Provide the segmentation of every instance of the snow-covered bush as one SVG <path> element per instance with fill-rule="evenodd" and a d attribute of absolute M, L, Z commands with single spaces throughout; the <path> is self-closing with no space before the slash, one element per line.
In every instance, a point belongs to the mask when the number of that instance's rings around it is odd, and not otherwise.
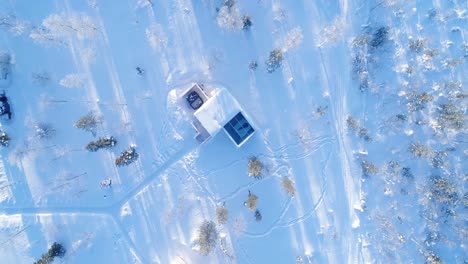
<path fill-rule="evenodd" d="M 83 116 L 78 120 L 75 122 L 74 126 L 77 128 L 90 132 L 94 135 L 96 134 L 97 125 L 100 123 L 100 118 L 93 112 L 89 112 L 87 115 Z"/>
<path fill-rule="evenodd" d="M 167 44 L 167 38 L 161 25 L 157 24 L 155 24 L 146 29 L 145 34 L 146 32 L 146 37 L 151 47 L 155 50 L 159 50 L 160 48 L 164 48 Z"/>
<path fill-rule="evenodd" d="M 250 157 L 248 161 L 248 176 L 253 177 L 256 179 L 261 179 L 263 176 L 263 172 L 264 166 L 263 164 L 257 157 L 253 156 L 254 157 Z"/>
<path fill-rule="evenodd" d="M 0 130 L 0 145 L 6 147 L 8 147 L 10 142 L 10 138 L 8 134 L 4 131 Z"/>
<path fill-rule="evenodd" d="M 130 148 L 122 152 L 120 156 L 115 160 L 115 165 L 120 167 L 121 166 L 126 166 L 132 163 L 137 160 L 139 156 L 134 147 L 130 147 Z"/>
<path fill-rule="evenodd" d="M 209 254 L 215 249 L 219 235 L 214 222 L 205 220 L 201 225 L 198 230 L 198 233 L 196 242 L 199 247 L 199 250 L 200 254 L 205 256 Z"/>
<path fill-rule="evenodd" d="M 15 35 L 20 35 L 22 34 L 30 28 L 30 24 L 26 21 L 21 20 L 16 17 L 16 15 L 12 14 L 0 14 L 0 28 L 2 28 L 6 31 L 8 31 L 14 34 Z"/>
<path fill-rule="evenodd" d="M 36 264 L 47 264 L 52 263 L 55 257 L 62 257 L 65 255 L 66 251 L 64 247 L 60 244 L 56 242 L 54 242 L 52 246 L 50 248 L 47 253 L 43 254 L 40 259 L 33 263 Z"/>
<path fill-rule="evenodd" d="M 223 225 L 224 224 L 228 221 L 229 215 L 229 213 L 226 207 L 222 206 L 216 208 L 216 218 L 219 225 Z"/>
<path fill-rule="evenodd" d="M 294 196 L 296 191 L 295 188 L 293 181 L 288 177 L 286 176 L 284 177 L 283 177 L 281 181 L 281 185 L 284 191 L 286 191 L 289 195 Z"/>
<path fill-rule="evenodd" d="M 97 36 L 100 31 L 92 19 L 88 16 L 82 13 L 66 14 L 53 14 L 44 19 L 41 26 L 36 28 L 31 32 L 30 37 L 35 41 L 41 44 L 48 45 L 66 45 L 70 37 L 75 37 L 82 40 L 91 39 Z"/>
<path fill-rule="evenodd" d="M 272 73 L 282 65 L 283 59 L 284 59 L 282 50 L 280 49 L 275 49 L 270 52 L 270 54 L 268 60 L 266 60 L 265 65 L 266 63 L 267 71 L 268 73 Z"/>
<path fill-rule="evenodd" d="M 107 149 L 112 147 L 116 145 L 117 142 L 115 138 L 111 136 L 109 137 L 104 137 L 97 139 L 99 140 L 89 142 L 86 146 L 85 149 L 89 151 L 94 152 L 100 149 Z"/>
<path fill-rule="evenodd" d="M 284 43 L 285 47 L 284 50 L 288 50 L 293 49 L 297 47 L 302 43 L 303 37 L 302 29 L 299 27 L 295 27 L 287 33 L 285 39 L 284 38 Z"/>
<path fill-rule="evenodd" d="M 67 88 L 79 88 L 83 86 L 84 85 L 84 81 L 82 75 L 78 74 L 68 74 L 62 78 L 59 82 L 60 85 Z"/>
<path fill-rule="evenodd" d="M 249 210 L 254 211 L 256 210 L 256 208 L 258 201 L 258 196 L 254 194 L 250 193 L 250 191 L 249 190 L 248 200 L 244 202 L 244 206 L 246 206 Z"/>
<path fill-rule="evenodd" d="M 216 20 L 219 27 L 225 29 L 236 31 L 240 30 L 244 28 L 244 22 L 236 3 L 234 0 L 227 0 L 223 5 L 218 11 L 218 14 Z"/>

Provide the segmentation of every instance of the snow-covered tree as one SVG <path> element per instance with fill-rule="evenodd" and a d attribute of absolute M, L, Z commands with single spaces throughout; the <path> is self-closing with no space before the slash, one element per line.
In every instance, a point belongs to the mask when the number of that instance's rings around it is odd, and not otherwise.
<path fill-rule="evenodd" d="M 240 14 L 240 12 L 237 6 L 237 3 L 233 0 L 227 0 L 223 5 L 218 11 L 218 14 L 216 19 L 218 26 L 224 29 L 226 29 L 236 31 L 240 30 L 244 28 L 244 23 L 243 18 Z"/>
<path fill-rule="evenodd" d="M 64 76 L 59 82 L 60 85 L 67 88 L 78 88 L 83 87 L 84 83 L 84 80 L 82 75 L 78 74 L 68 74 Z"/>
<path fill-rule="evenodd" d="M 275 49 L 270 52 L 268 60 L 266 60 L 265 65 L 266 63 L 267 71 L 268 73 L 272 73 L 282 65 L 283 59 L 284 59 L 283 52 L 281 49 Z"/>
<path fill-rule="evenodd" d="M 30 28 L 30 24 L 26 21 L 17 18 L 16 15 L 12 14 L 0 14 L 0 28 L 2 28 L 6 31 L 13 33 L 15 35 L 20 35 L 22 34 Z"/>
<path fill-rule="evenodd" d="M 292 29 L 286 34 L 284 41 L 285 48 L 284 46 L 284 49 L 285 51 L 293 49 L 298 47 L 302 43 L 303 37 L 302 29 L 300 27 L 296 27 Z"/>
<path fill-rule="evenodd" d="M 100 149 L 105 149 L 110 148 L 116 145 L 117 142 L 115 138 L 111 136 L 109 137 L 102 137 L 95 141 L 92 141 L 85 146 L 86 150 L 93 152 L 94 152 Z"/>
<path fill-rule="evenodd" d="M 126 166 L 132 163 L 137 160 L 139 156 L 134 147 L 133 146 L 128 149 L 122 152 L 120 156 L 115 160 L 115 165 L 120 167 L 122 166 Z"/>
<path fill-rule="evenodd" d="M 32 30 L 30 37 L 35 41 L 41 44 L 48 45 L 65 45 L 71 36 L 81 40 L 91 39 L 97 36 L 100 31 L 92 19 L 87 15 L 80 13 L 67 14 L 64 13 L 60 14 L 52 14 L 43 20 L 42 25 Z"/>

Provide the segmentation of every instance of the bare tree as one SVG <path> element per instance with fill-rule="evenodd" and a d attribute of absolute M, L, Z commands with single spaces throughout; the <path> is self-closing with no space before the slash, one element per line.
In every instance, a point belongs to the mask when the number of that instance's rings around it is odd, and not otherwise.
<path fill-rule="evenodd" d="M 74 123 L 75 127 L 92 133 L 94 136 L 96 133 L 97 125 L 101 122 L 99 117 L 93 112 L 89 112 L 89 113 L 84 116 L 83 116 Z"/>
<path fill-rule="evenodd" d="M 261 179 L 263 176 L 263 172 L 264 166 L 263 164 L 257 157 L 253 156 L 249 158 L 248 163 L 248 175 L 257 179 Z"/>
<path fill-rule="evenodd" d="M 256 208 L 258 201 L 258 196 L 254 194 L 252 194 L 249 190 L 248 200 L 244 202 L 244 204 L 249 210 L 254 211 L 256 210 Z"/>
<path fill-rule="evenodd" d="M 216 216 L 218 224 L 223 225 L 228 221 L 229 216 L 229 212 L 225 206 L 223 205 L 224 206 L 217 207 L 216 210 Z"/>
<path fill-rule="evenodd" d="M 196 243 L 199 247 L 199 250 L 200 254 L 205 256 L 211 253 L 215 248 L 217 243 L 218 237 L 218 231 L 217 231 L 215 223 L 213 221 L 209 221 L 205 220 L 201 225 L 198 230 L 198 234 Z"/>
<path fill-rule="evenodd" d="M 296 191 L 294 185 L 294 184 L 290 178 L 286 176 L 284 177 L 283 177 L 281 181 L 281 185 L 283 189 L 284 190 L 289 194 L 292 196 L 294 196 Z"/>

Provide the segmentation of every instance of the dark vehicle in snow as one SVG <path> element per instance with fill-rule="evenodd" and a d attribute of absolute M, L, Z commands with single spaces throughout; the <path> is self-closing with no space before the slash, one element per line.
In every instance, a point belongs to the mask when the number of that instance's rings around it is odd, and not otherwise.
<path fill-rule="evenodd" d="M 192 91 L 184 97 L 186 98 L 186 99 L 189 104 L 192 108 L 192 109 L 196 110 L 202 106 L 204 102 L 203 101 L 203 100 L 200 96 L 196 91 Z"/>

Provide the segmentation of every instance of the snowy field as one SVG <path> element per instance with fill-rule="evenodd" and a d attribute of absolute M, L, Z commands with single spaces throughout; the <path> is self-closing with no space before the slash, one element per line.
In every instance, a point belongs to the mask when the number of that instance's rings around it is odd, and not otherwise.
<path fill-rule="evenodd" d="M 0 90 L 5 92 L 12 111 L 11 121 L 6 115 L 0 117 L 0 263 L 35 263 L 57 242 L 67 251 L 53 263 L 468 263 L 468 217 L 468 138 L 467 133 L 468 79 L 468 0 L 56 0 L 52 1 L 0 0 Z M 191 112 L 179 97 L 191 82 L 226 87 L 250 117 L 257 133 L 239 149 L 223 132 L 200 146 L 191 123 Z M 86 149 L 87 143 L 112 136 L 117 142 L 95 152 Z M 115 166 L 122 153 L 132 148 L 138 153 L 123 166 Z M 259 177 L 249 177 L 251 160 L 258 160 L 262 166 Z M 249 201 L 255 197 L 259 199 L 251 207 Z M 87 115 L 89 123 L 80 125 Z"/>

